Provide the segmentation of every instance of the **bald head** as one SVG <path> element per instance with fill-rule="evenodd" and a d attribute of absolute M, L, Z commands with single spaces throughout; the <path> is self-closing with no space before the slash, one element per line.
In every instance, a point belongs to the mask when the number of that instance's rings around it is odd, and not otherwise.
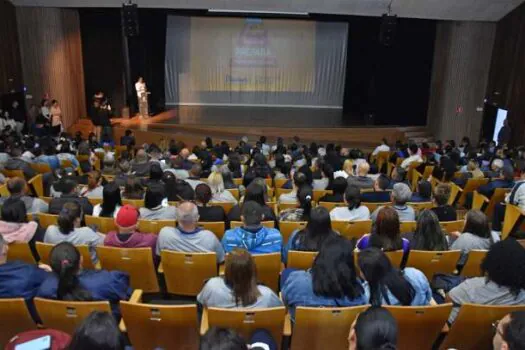
<path fill-rule="evenodd" d="M 186 230 L 190 230 L 194 229 L 199 219 L 199 215 L 197 206 L 191 202 L 183 202 L 178 206 L 177 211 L 177 220 L 182 227 Z"/>
<path fill-rule="evenodd" d="M 139 149 L 136 154 L 135 159 L 137 162 L 141 163 L 146 162 L 148 161 L 148 157 L 144 149 Z"/>

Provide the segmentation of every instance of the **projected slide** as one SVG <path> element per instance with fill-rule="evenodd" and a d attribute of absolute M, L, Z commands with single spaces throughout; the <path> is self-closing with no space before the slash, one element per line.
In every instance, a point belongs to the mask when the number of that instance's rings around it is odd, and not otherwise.
<path fill-rule="evenodd" d="M 230 90 L 253 91 L 312 91 L 314 87 L 315 57 L 315 22 L 299 21 L 289 21 L 249 18 L 245 19 L 229 18 L 197 18 L 191 18 L 191 82 L 193 90 L 206 91 L 226 91 Z"/>

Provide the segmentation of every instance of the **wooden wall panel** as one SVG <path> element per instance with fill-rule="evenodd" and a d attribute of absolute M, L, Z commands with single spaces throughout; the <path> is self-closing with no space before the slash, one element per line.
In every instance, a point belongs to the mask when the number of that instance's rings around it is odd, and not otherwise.
<path fill-rule="evenodd" d="M 428 127 L 435 137 L 442 140 L 449 139 L 459 140 L 464 136 L 468 136 L 474 141 L 478 139 L 480 131 L 483 113 L 477 111 L 477 107 L 483 107 L 496 29 L 496 23 L 472 22 L 439 22 L 437 29 L 435 47 L 433 72 L 428 117 Z M 462 111 L 457 113 L 460 106 Z"/>
<path fill-rule="evenodd" d="M 13 89 L 18 90 L 21 88 L 22 78 L 22 71 L 20 61 L 20 54 L 17 33 L 16 16 L 15 7 L 7 0 L 0 0 L 0 94 L 5 93 Z M 13 79 L 11 82 L 8 80 Z"/>
<path fill-rule="evenodd" d="M 80 117 L 86 114 L 85 94 L 80 29 L 78 11 L 73 9 L 41 8 L 17 7 L 16 10 L 24 81 L 28 88 L 28 93 L 34 97 L 32 103 L 39 103 L 44 94 L 48 93 L 51 98 L 59 101 L 62 109 L 64 126 L 69 127 Z"/>
<path fill-rule="evenodd" d="M 515 145 L 521 145 L 525 144 L 524 138 L 525 132 L 525 4 L 524 4 L 502 19 L 497 25 L 497 29 L 494 49 L 494 53 L 491 64 L 490 75 L 487 91 L 487 95 L 490 103 L 494 103 L 499 107 L 504 108 L 509 110 L 508 117 L 512 132 L 512 136 L 511 143 Z"/>

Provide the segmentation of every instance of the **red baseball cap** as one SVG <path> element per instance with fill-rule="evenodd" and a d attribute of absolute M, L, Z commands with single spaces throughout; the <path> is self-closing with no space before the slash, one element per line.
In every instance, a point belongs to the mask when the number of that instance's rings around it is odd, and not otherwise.
<path fill-rule="evenodd" d="M 128 204 L 123 206 L 122 206 L 118 212 L 115 220 L 117 225 L 124 228 L 133 226 L 137 224 L 139 216 L 139 211 L 133 206 Z"/>

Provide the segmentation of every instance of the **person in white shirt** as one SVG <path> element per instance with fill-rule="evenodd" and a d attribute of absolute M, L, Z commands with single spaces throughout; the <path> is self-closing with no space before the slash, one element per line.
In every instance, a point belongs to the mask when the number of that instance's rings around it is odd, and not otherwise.
<path fill-rule="evenodd" d="M 212 197 L 211 202 L 231 202 L 237 204 L 237 199 L 233 196 L 231 192 L 227 191 L 224 186 L 224 182 L 221 172 L 215 171 L 209 175 L 208 180 L 208 184 L 212 191 L 213 196 Z"/>
<path fill-rule="evenodd" d="M 372 152 L 372 156 L 377 156 L 379 152 L 388 152 L 390 151 L 390 147 L 389 147 L 386 139 L 384 137 L 382 140 L 382 144 L 376 147 L 374 151 Z"/>
<path fill-rule="evenodd" d="M 418 152 L 419 150 L 418 146 L 414 143 L 409 146 L 408 153 L 409 151 L 409 157 L 403 160 L 402 164 L 401 162 L 401 166 L 404 170 L 408 169 L 409 165 L 414 162 L 423 162 L 423 160 L 421 156 L 420 156 Z"/>
<path fill-rule="evenodd" d="M 147 89 L 146 84 L 143 78 L 144 77 L 139 77 L 138 81 L 136 82 L 135 87 L 137 94 L 139 110 L 139 115 L 144 118 L 148 116 L 149 112 L 148 111 L 148 106 Z"/>
<path fill-rule="evenodd" d="M 361 195 L 360 190 L 357 186 L 353 185 L 348 185 L 346 190 L 344 200 L 348 207 L 336 207 L 330 212 L 330 216 L 331 220 L 338 221 L 355 221 L 370 220 L 370 213 L 369 209 L 365 206 L 361 205 Z"/>
<path fill-rule="evenodd" d="M 334 179 L 338 177 L 342 177 L 346 179 L 347 178 L 354 175 L 353 168 L 353 164 L 352 160 L 348 159 L 343 163 L 343 170 L 338 171 L 334 172 L 334 176 L 333 174 Z"/>

